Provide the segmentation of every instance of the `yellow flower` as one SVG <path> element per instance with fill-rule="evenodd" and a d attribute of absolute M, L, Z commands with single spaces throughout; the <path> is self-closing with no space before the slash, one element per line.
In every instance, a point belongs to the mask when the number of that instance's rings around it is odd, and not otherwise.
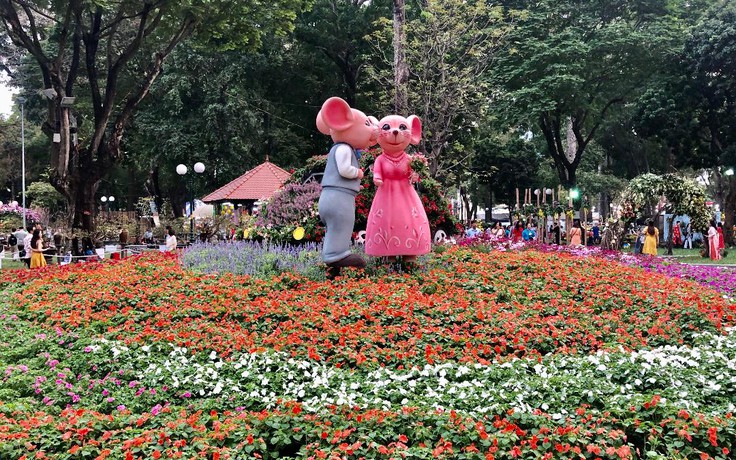
<path fill-rule="evenodd" d="M 292 235 L 295 240 L 302 240 L 305 234 L 305 230 L 303 227 L 299 226 L 294 230 Z"/>

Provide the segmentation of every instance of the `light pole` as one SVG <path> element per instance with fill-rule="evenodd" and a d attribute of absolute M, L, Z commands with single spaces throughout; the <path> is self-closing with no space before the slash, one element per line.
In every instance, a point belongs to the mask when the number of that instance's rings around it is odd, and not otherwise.
<path fill-rule="evenodd" d="M 189 185 L 187 188 L 191 198 L 190 203 L 190 242 L 194 241 L 194 217 L 193 213 L 195 207 L 193 190 L 192 189 L 191 184 L 186 184 Z M 193 169 L 196 174 L 202 174 L 205 170 L 205 165 L 201 162 L 197 162 L 193 165 Z M 188 170 L 187 166 L 183 164 L 179 164 L 176 168 L 177 174 L 183 177 L 187 174 Z"/>
<path fill-rule="evenodd" d="M 18 97 L 17 100 L 20 105 L 21 113 L 21 135 L 22 157 L 22 199 L 23 215 L 22 213 L 23 228 L 26 229 L 27 228 L 26 217 L 26 198 L 25 175 L 25 146 L 24 123 L 24 104 L 26 100 L 24 97 Z"/>
<path fill-rule="evenodd" d="M 101 201 L 104 205 L 108 220 L 109 220 L 110 216 L 109 215 L 109 205 L 115 201 L 115 197 L 111 195 L 109 197 L 107 196 L 102 196 L 100 199 Z"/>

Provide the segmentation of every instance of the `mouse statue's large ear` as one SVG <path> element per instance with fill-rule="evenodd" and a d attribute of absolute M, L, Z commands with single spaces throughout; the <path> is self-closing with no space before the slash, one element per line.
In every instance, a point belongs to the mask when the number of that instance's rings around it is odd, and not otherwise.
<path fill-rule="evenodd" d="M 351 109 L 347 102 L 338 97 L 332 97 L 324 102 L 316 120 L 317 128 L 324 134 L 330 134 L 331 131 L 343 131 L 349 128 L 353 122 L 353 114 Z"/>
<path fill-rule="evenodd" d="M 412 115 L 407 118 L 411 128 L 411 144 L 416 145 L 420 143 L 422 131 L 422 126 L 420 118 L 415 115 Z"/>

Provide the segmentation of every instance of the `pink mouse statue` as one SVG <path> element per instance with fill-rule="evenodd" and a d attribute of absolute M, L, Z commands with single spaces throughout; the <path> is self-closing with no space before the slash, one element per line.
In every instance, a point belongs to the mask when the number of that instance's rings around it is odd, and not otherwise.
<path fill-rule="evenodd" d="M 396 115 L 388 115 L 378 122 L 379 134 L 378 143 L 383 152 L 376 158 L 373 168 L 373 180 L 377 188 L 367 221 L 365 248 L 366 255 L 388 257 L 403 256 L 405 262 L 413 262 L 417 256 L 428 253 L 431 249 L 430 227 L 424 207 L 412 183 L 418 180 L 410 165 L 411 158 L 405 151 L 409 144 L 418 144 L 421 137 L 421 120 L 413 115 L 406 118 Z"/>
<path fill-rule="evenodd" d="M 361 187 L 360 182 L 364 174 L 358 163 L 359 155 L 358 149 L 365 149 L 375 144 L 378 135 L 377 120 L 373 117 L 369 117 L 359 110 L 353 109 L 341 98 L 333 97 L 324 102 L 316 120 L 318 129 L 324 134 L 329 134 L 335 143 L 328 154 L 324 175 L 321 182 L 322 188 L 318 205 L 319 215 L 326 228 L 322 255 L 323 261 L 328 265 L 328 279 L 339 275 L 341 267 L 352 267 L 363 268 L 367 264 L 359 254 L 353 254 L 350 249 L 355 220 L 355 198 Z"/>

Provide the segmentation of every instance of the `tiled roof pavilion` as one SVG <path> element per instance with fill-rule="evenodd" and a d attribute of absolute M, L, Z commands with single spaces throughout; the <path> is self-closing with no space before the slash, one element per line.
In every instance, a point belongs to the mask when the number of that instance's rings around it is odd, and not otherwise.
<path fill-rule="evenodd" d="M 204 197 L 201 201 L 208 203 L 231 201 L 250 201 L 270 198 L 283 184 L 291 175 L 290 173 L 272 163 L 267 159 L 265 162 L 255 168 L 248 171 L 246 173 Z"/>

